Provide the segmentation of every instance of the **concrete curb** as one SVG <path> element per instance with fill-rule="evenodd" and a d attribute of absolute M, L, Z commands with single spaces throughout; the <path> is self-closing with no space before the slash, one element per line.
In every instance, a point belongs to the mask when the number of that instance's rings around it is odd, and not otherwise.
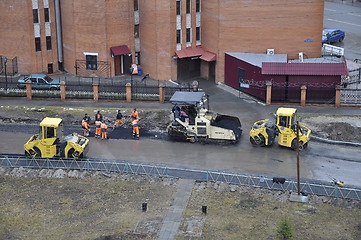
<path fill-rule="evenodd" d="M 324 138 L 319 137 L 317 136 L 311 135 L 311 139 L 314 140 L 319 141 L 317 142 L 322 142 L 332 144 L 348 145 L 351 146 L 361 146 L 361 143 L 350 142 L 342 141 L 332 140 Z"/>

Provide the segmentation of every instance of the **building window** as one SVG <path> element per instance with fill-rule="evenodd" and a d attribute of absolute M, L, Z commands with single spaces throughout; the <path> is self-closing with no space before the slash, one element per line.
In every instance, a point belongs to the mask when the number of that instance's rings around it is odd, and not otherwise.
<path fill-rule="evenodd" d="M 134 26 L 134 36 L 135 38 L 139 38 L 139 24 L 138 24 Z"/>
<path fill-rule="evenodd" d="M 190 13 L 191 9 L 191 0 L 186 0 L 186 12 L 187 14 Z"/>
<path fill-rule="evenodd" d="M 53 64 L 51 63 L 52 64 L 48 64 L 48 74 L 52 74 L 53 72 Z"/>
<path fill-rule="evenodd" d="M 181 2 L 179 1 L 177 1 L 176 4 L 176 14 L 179 15 L 180 15 L 181 9 L 181 4 L 180 6 Z"/>
<path fill-rule="evenodd" d="M 141 64 L 140 57 L 140 52 L 135 52 L 135 64 L 140 65 Z"/>
<path fill-rule="evenodd" d="M 49 8 L 44 8 L 44 10 L 45 22 L 49 22 L 50 17 L 49 12 Z"/>
<path fill-rule="evenodd" d="M 186 30 L 186 40 L 187 42 L 191 42 L 191 30 L 192 29 L 188 28 Z"/>
<path fill-rule="evenodd" d="M 52 50 L 51 36 L 46 36 L 46 44 L 47 50 Z"/>
<path fill-rule="evenodd" d="M 196 0 L 196 12 L 200 12 L 200 0 Z"/>
<path fill-rule="evenodd" d="M 181 43 L 181 30 L 177 30 L 177 44 Z"/>
<path fill-rule="evenodd" d="M 134 0 L 134 11 L 138 11 L 139 7 L 138 4 L 138 0 Z"/>
<path fill-rule="evenodd" d="M 196 27 L 196 40 L 199 41 L 200 39 L 200 27 Z"/>
<path fill-rule="evenodd" d="M 97 56 L 95 55 L 86 55 L 86 69 L 89 70 L 97 70 Z"/>
<path fill-rule="evenodd" d="M 40 37 L 37 37 L 36 36 L 35 41 L 36 52 L 40 52 L 41 50 L 41 44 Z"/>
<path fill-rule="evenodd" d="M 39 23 L 38 10 L 39 9 L 33 9 L 33 19 L 34 23 Z"/>

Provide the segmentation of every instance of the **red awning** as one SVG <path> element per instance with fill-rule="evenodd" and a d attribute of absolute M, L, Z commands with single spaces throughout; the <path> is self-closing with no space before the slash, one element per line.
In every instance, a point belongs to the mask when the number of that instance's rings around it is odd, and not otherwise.
<path fill-rule="evenodd" d="M 176 51 L 176 54 L 178 58 L 183 58 L 190 57 L 201 56 L 203 53 L 204 52 L 202 48 L 200 47 L 193 48 L 189 47 L 187 48 L 186 48 L 182 50 Z"/>
<path fill-rule="evenodd" d="M 217 60 L 216 59 L 216 54 L 208 51 L 204 51 L 201 46 L 198 46 L 194 48 L 189 47 L 182 50 L 176 51 L 176 56 L 179 58 L 195 57 L 199 56 L 200 58 L 201 59 L 208 62 Z"/>
<path fill-rule="evenodd" d="M 122 55 L 127 54 L 131 54 L 131 52 L 127 45 L 123 45 L 119 46 L 113 47 L 110 48 L 113 55 L 114 56 Z"/>
<path fill-rule="evenodd" d="M 216 61 L 216 54 L 208 51 L 205 51 L 200 58 L 201 59 L 208 62 L 215 61 Z"/>

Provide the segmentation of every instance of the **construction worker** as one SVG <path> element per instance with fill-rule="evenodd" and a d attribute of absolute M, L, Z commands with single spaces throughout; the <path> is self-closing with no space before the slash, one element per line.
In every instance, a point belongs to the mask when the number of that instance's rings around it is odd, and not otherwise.
<path fill-rule="evenodd" d="M 102 141 L 104 139 L 107 139 L 107 126 L 104 121 L 103 123 L 102 121 L 101 126 Z"/>
<path fill-rule="evenodd" d="M 135 107 L 131 115 L 131 117 L 132 119 L 137 118 L 138 120 L 138 113 Z"/>
<path fill-rule="evenodd" d="M 116 121 L 114 125 L 113 124 L 113 129 L 115 128 L 118 123 L 119 123 L 121 127 L 122 127 L 124 123 L 123 122 L 122 120 L 123 116 L 120 110 L 117 110 Z"/>
<path fill-rule="evenodd" d="M 132 122 L 133 130 L 133 137 L 137 137 L 135 138 L 139 139 L 139 133 L 138 120 L 139 122 L 138 118 L 134 117 Z"/>
<path fill-rule="evenodd" d="M 95 132 L 95 136 L 96 138 L 100 138 L 101 130 L 101 126 L 102 122 L 101 121 L 97 119 L 95 122 L 96 131 Z"/>
<path fill-rule="evenodd" d="M 96 115 L 95 116 L 95 121 L 100 120 L 98 121 L 103 121 L 103 117 L 99 110 L 98 110 Z"/>
<path fill-rule="evenodd" d="M 84 136 L 89 136 L 90 130 L 89 126 L 90 118 L 87 114 L 86 112 L 85 115 L 83 119 L 82 120 L 82 127 L 84 130 Z"/>

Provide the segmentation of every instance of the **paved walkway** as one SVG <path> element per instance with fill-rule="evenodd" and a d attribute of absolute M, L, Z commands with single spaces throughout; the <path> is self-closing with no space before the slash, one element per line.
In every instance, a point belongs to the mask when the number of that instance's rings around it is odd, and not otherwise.
<path fill-rule="evenodd" d="M 158 240 L 167 240 L 174 239 L 175 235 L 176 235 L 180 225 L 183 213 L 187 206 L 189 199 L 191 195 L 194 184 L 194 180 L 188 179 L 180 179 L 178 182 L 178 188 L 176 194 L 175 192 L 174 200 L 173 204 L 169 207 L 167 215 L 164 220 L 159 236 Z"/>

